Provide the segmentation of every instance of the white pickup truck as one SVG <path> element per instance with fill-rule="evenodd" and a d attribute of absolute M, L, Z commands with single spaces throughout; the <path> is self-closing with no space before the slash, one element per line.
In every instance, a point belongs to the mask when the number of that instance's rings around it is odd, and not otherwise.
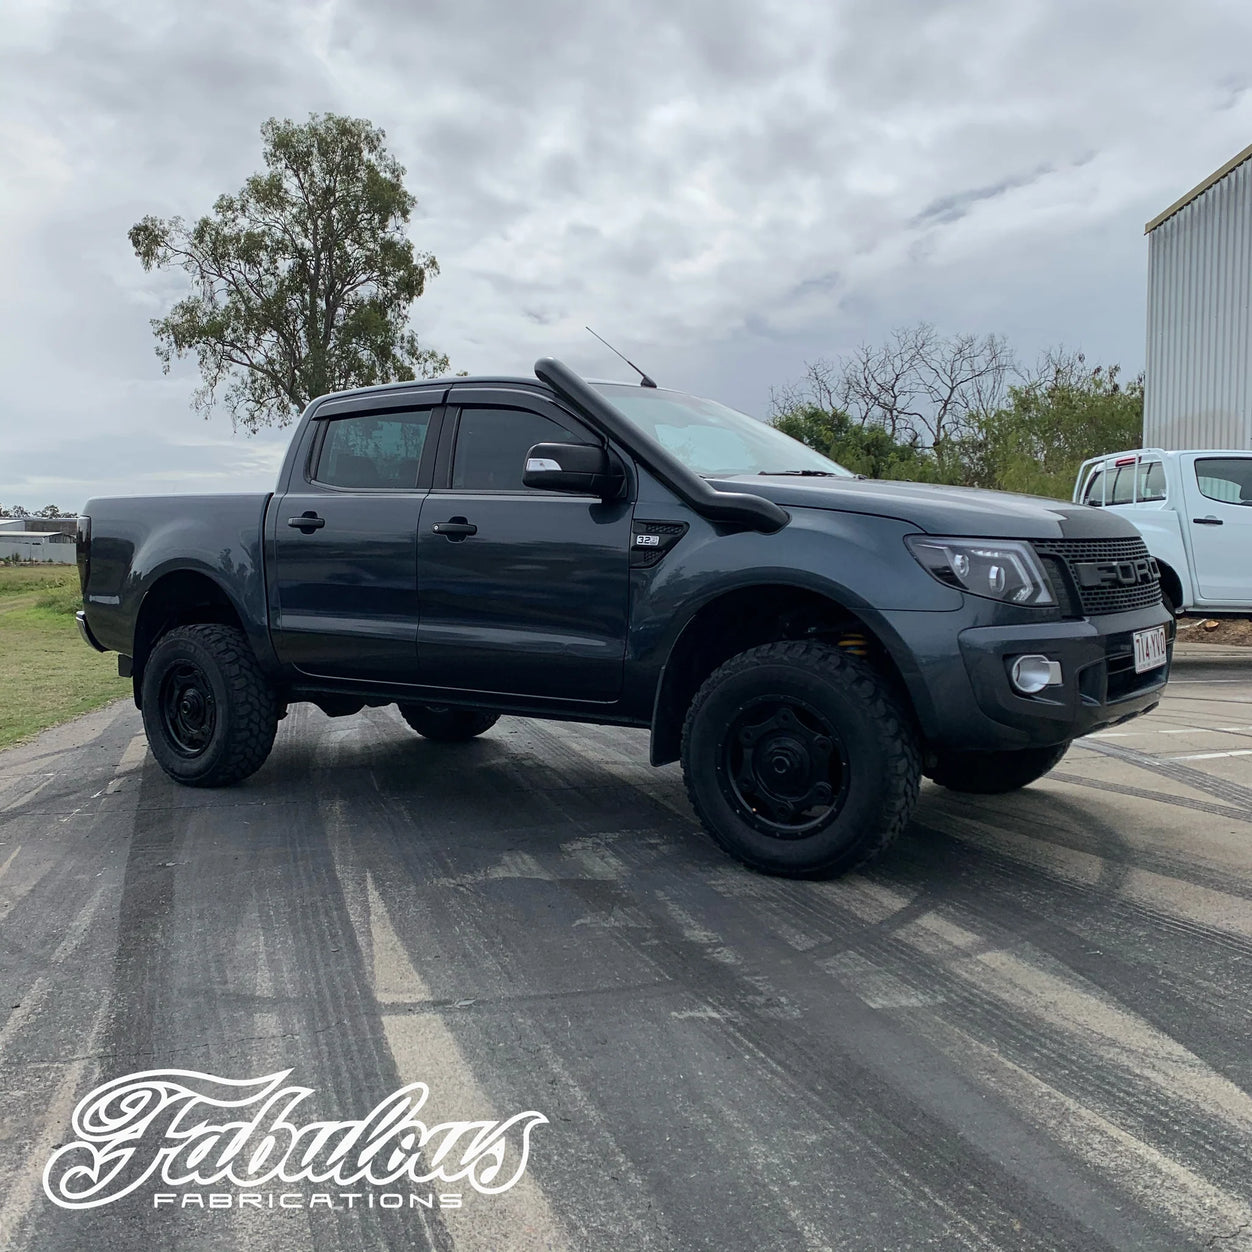
<path fill-rule="evenodd" d="M 1089 459 L 1080 468 L 1072 500 L 1112 510 L 1126 517 L 1139 530 L 1160 568 L 1162 589 L 1167 605 L 1175 612 L 1195 610 L 1213 614 L 1252 614 L 1252 450 L 1186 450 L 1136 449 Z"/>

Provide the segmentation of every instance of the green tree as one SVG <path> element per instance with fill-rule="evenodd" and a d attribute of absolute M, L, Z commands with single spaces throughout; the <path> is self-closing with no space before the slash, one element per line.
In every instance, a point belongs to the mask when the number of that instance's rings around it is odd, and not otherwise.
<path fill-rule="evenodd" d="M 775 427 L 854 472 L 869 478 L 900 479 L 919 481 L 943 481 L 943 467 L 932 451 L 912 442 L 897 441 L 882 425 L 860 424 L 847 413 L 838 409 L 826 409 L 814 403 L 801 403 L 775 414 L 771 422 Z"/>
<path fill-rule="evenodd" d="M 270 424 L 287 425 L 312 398 L 327 391 L 448 372 L 448 358 L 422 346 L 408 324 L 410 308 L 439 269 L 434 255 L 417 252 L 404 231 L 416 202 L 403 183 L 404 170 L 384 146 L 385 134 L 366 120 L 316 113 L 303 126 L 271 118 L 261 127 L 265 170 L 249 177 L 240 192 L 219 197 L 210 213 L 193 224 L 147 216 L 129 230 L 129 239 L 144 270 L 179 268 L 191 279 L 191 291 L 152 325 L 165 373 L 174 359 L 195 353 L 203 382 L 192 397 L 195 407 L 207 416 L 222 389 L 234 423 L 253 431 Z"/>
<path fill-rule="evenodd" d="M 802 380 L 775 393 L 772 419 L 775 426 L 856 472 L 872 477 L 966 485 L 1069 498 L 1080 463 L 1086 458 L 1139 445 L 1143 418 L 1143 376 L 1122 384 L 1118 365 L 1089 367 L 1083 354 L 1054 349 L 1030 372 L 1019 371 L 1007 343 L 995 336 L 943 338 L 925 324 L 910 331 L 896 331 L 883 348 L 862 347 L 837 361 L 810 363 Z"/>
<path fill-rule="evenodd" d="M 1051 353 L 1028 381 L 1010 388 L 1008 404 L 982 417 L 956 450 L 969 484 L 1069 499 L 1080 463 L 1089 457 L 1139 446 L 1142 432 L 1144 392 L 1142 375 L 1124 384 L 1119 381 L 1120 367 L 1088 367 L 1082 353 Z"/>

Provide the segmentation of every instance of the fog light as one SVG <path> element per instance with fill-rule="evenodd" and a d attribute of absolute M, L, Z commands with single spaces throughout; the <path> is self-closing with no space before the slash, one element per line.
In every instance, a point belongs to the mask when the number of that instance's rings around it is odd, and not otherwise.
<path fill-rule="evenodd" d="M 1036 654 L 1030 654 L 1017 657 L 1013 662 L 1010 671 L 1010 675 L 1013 686 L 1022 694 L 1036 694 L 1049 686 L 1062 684 L 1062 671 L 1060 662 L 1050 660 L 1044 656 Z"/>

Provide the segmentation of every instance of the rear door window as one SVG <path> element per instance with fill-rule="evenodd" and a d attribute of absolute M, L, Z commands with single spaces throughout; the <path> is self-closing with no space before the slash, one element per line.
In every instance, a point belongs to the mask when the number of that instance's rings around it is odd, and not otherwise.
<path fill-rule="evenodd" d="M 327 419 L 314 477 L 320 483 L 343 488 L 404 490 L 416 487 L 432 409 L 423 409 L 380 414 Z"/>
<path fill-rule="evenodd" d="M 1195 470 L 1199 491 L 1207 498 L 1230 504 L 1252 504 L 1252 458 L 1232 457 L 1228 458 L 1199 458 L 1195 463 Z"/>

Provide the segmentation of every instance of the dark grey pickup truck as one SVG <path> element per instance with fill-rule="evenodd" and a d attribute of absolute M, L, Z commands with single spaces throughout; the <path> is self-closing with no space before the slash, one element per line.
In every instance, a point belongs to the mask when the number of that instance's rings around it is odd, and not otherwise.
<path fill-rule="evenodd" d="M 711 401 L 656 387 L 586 382 L 558 361 L 541 359 L 532 378 L 459 378 L 384 386 L 316 399 L 298 424 L 273 494 L 92 499 L 80 523 L 81 631 L 92 647 L 119 652 L 120 673 L 131 676 L 154 757 L 175 781 L 207 787 L 238 782 L 262 767 L 289 703 L 309 700 L 334 717 L 392 703 L 412 729 L 434 740 L 467 740 L 488 730 L 501 714 L 650 727 L 653 764 L 681 760 L 692 806 L 721 847 L 758 870 L 801 877 L 841 873 L 881 851 L 907 823 L 923 774 L 952 789 L 989 794 L 1022 787 L 1049 771 L 1075 737 L 1154 708 L 1167 679 L 1174 629 L 1153 562 L 1133 526 L 1107 511 L 1009 494 L 864 480 L 770 427 Z"/>

